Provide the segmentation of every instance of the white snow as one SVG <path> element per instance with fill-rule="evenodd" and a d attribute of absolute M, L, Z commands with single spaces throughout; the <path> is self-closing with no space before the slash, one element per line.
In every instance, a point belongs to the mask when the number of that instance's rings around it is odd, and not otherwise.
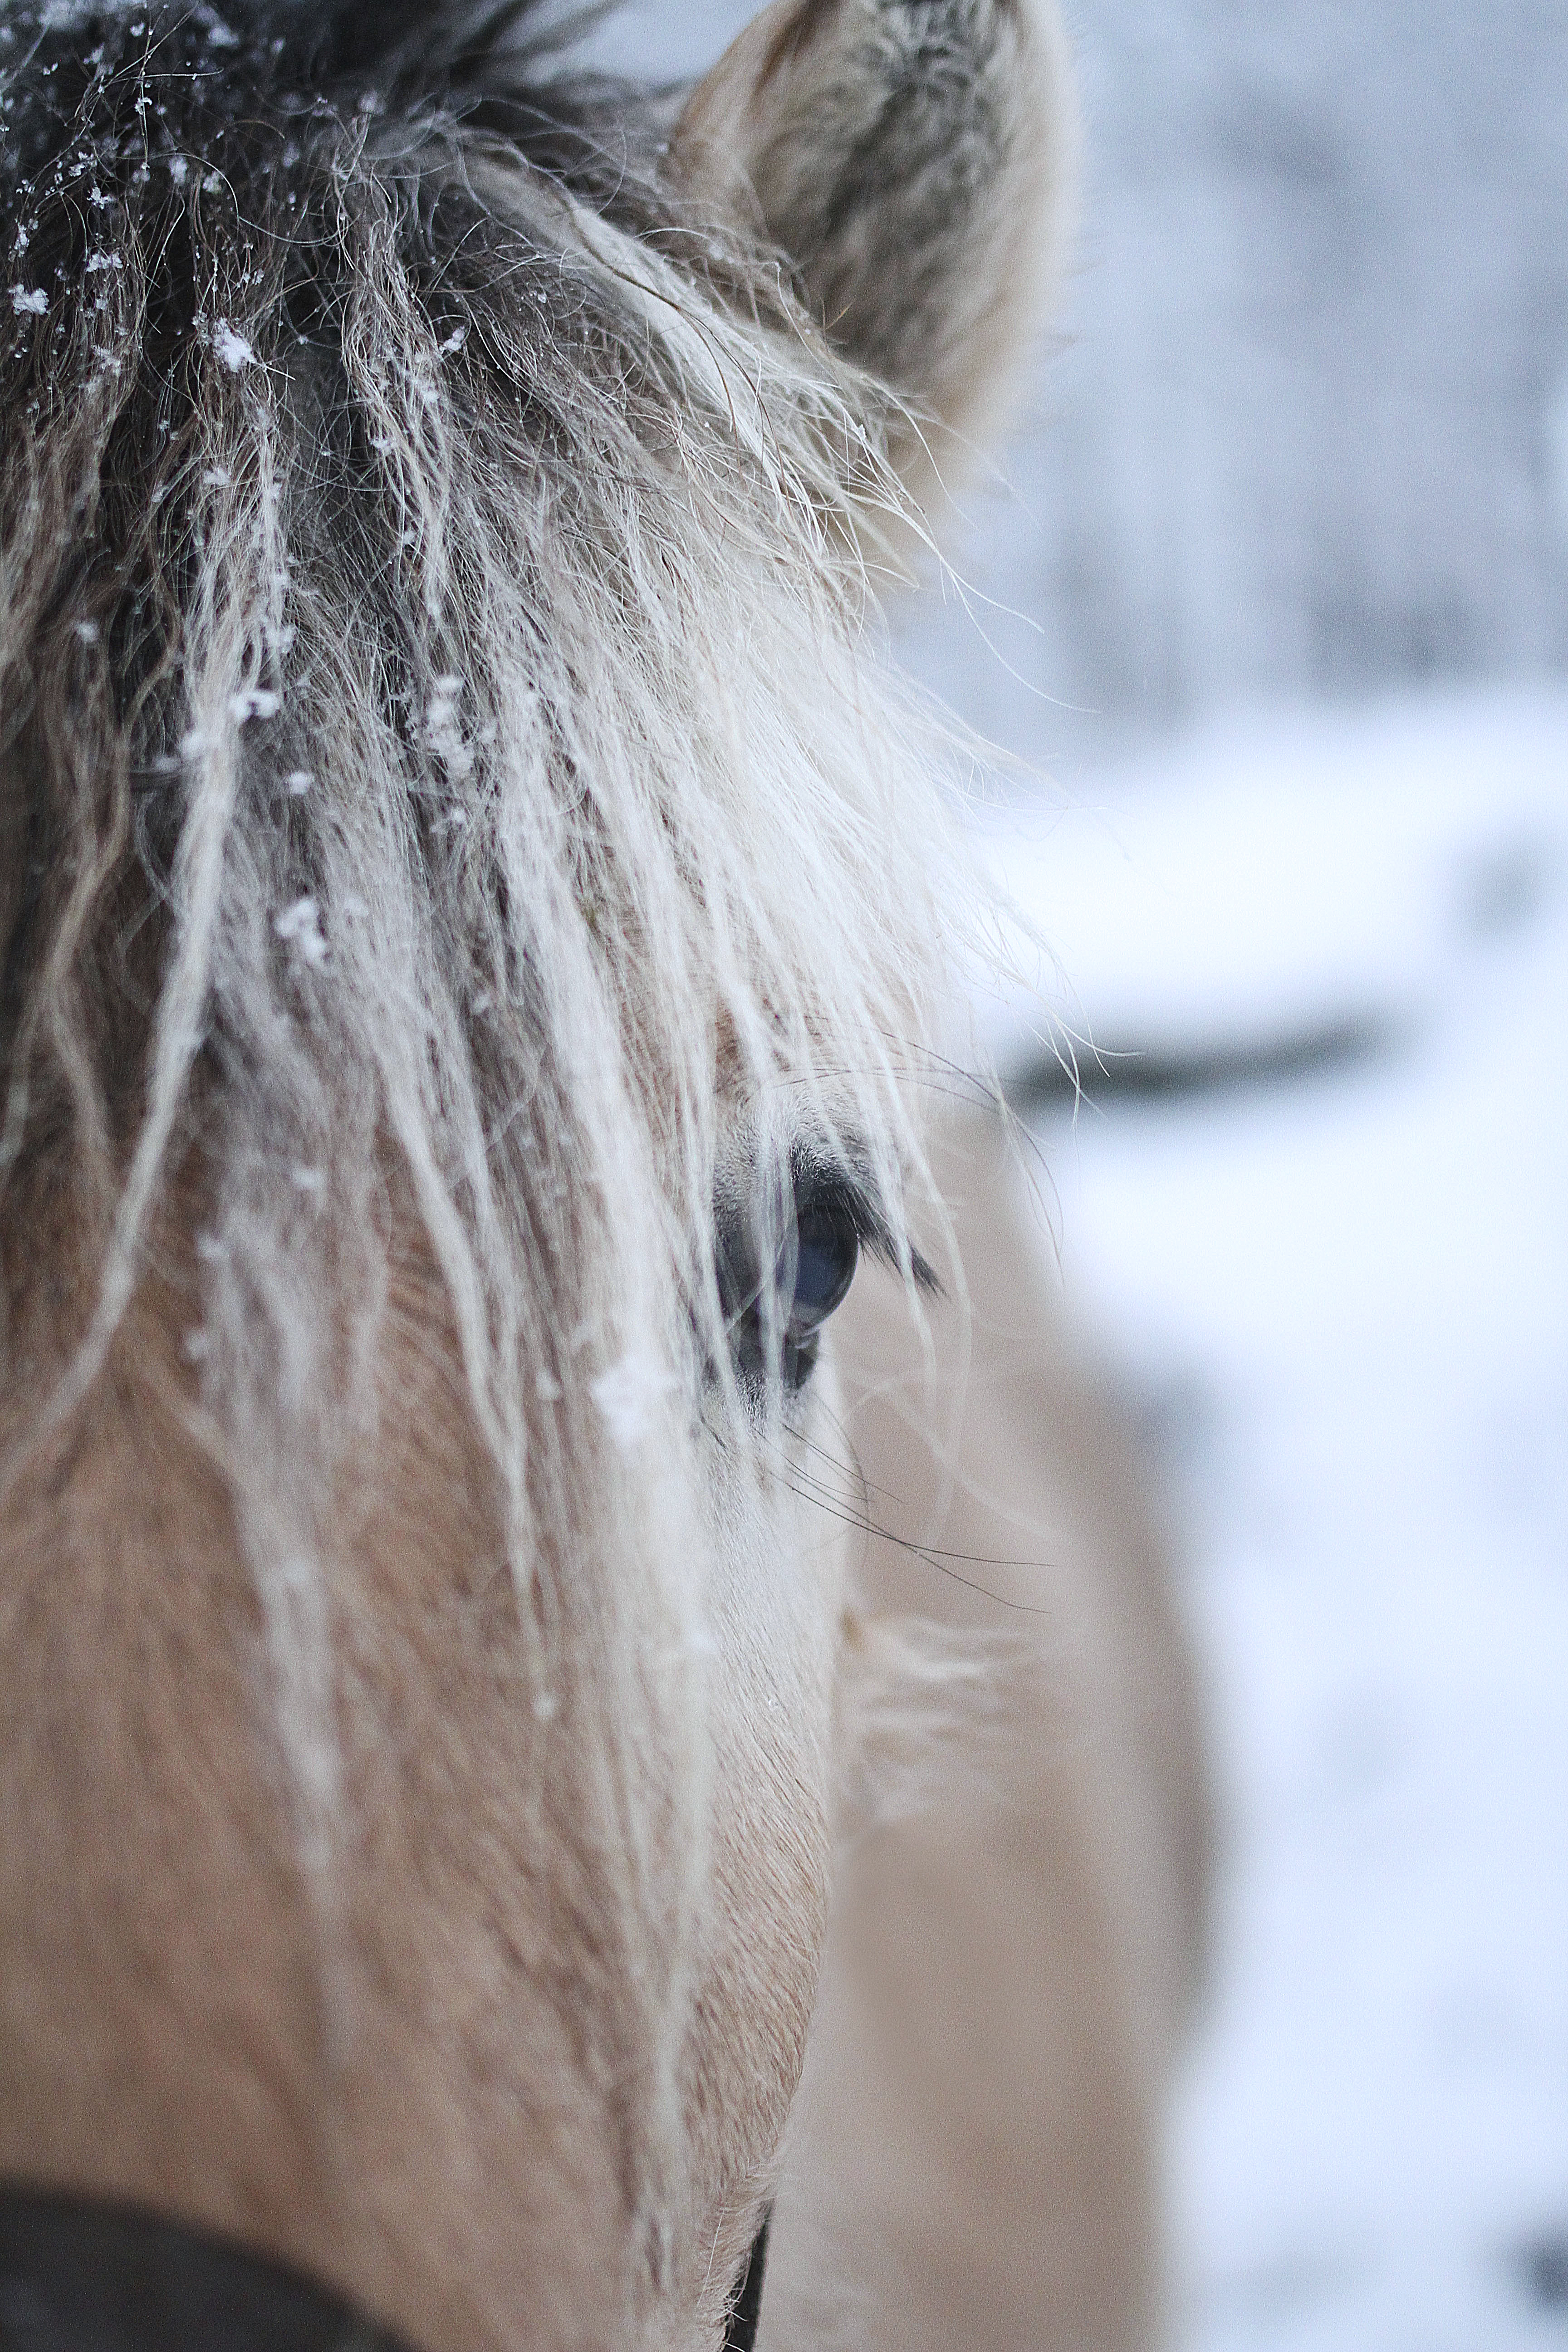
<path fill-rule="evenodd" d="M 1531 2252 L 1568 2246 L 1568 697 L 1433 701 L 1347 718 L 1230 727 L 1097 785 L 1077 808 L 1040 803 L 983 826 L 1027 913 L 1061 948 L 1080 1027 L 1174 1055 L 1310 1033 L 1331 1013 L 1383 1036 L 1382 1050 L 1281 1083 L 1041 1113 L 1069 1301 L 1156 1409 L 1190 1504 L 1192 1613 L 1211 1679 L 1228 1832 L 1213 2008 L 1184 2097 L 1174 2154 L 1191 2352 L 1518 2352 L 1565 2339 L 1562 2252 L 1555 2297 L 1529 2291 Z M 982 1023 L 1016 1076 L 1038 1055 L 1037 1025 L 1018 995 L 982 1006 Z"/>
<path fill-rule="evenodd" d="M 474 769 L 474 754 L 466 742 L 458 712 L 465 683 L 459 676 L 446 674 L 435 677 L 426 718 L 426 740 L 439 757 L 454 782 L 463 781 Z M 452 816 L 452 822 L 464 822 L 460 810 Z"/>
<path fill-rule="evenodd" d="M 325 961 L 330 951 L 328 942 L 321 930 L 318 903 L 312 897 L 303 896 L 275 916 L 274 929 L 278 939 L 291 947 L 301 962 L 316 968 Z"/>
<path fill-rule="evenodd" d="M 19 315 L 26 314 L 45 315 L 48 308 L 47 292 L 43 288 L 30 289 L 16 283 L 10 290 L 13 310 Z"/>
<path fill-rule="evenodd" d="M 1355 718 L 1230 721 L 1148 763 L 1099 777 L 1075 795 L 985 812 L 978 820 L 988 866 L 1026 919 L 1007 939 L 1021 984 L 1002 993 L 981 987 L 978 1003 L 984 1043 L 1013 1076 L 1032 1055 L 1040 999 L 1075 1034 L 1114 1054 L 1136 1045 L 1163 1054 L 1267 1047 L 1341 1025 L 1405 1031 L 1468 984 L 1470 962 L 1519 894 L 1536 890 L 1560 826 L 1565 794 L 1561 704 L 1550 698 L 1512 701 L 1501 716 L 1486 699 L 1387 706 Z"/>
<path fill-rule="evenodd" d="M 675 1385 L 667 1370 L 654 1360 L 631 1350 L 592 1381 L 590 1392 L 618 1450 L 628 1454 L 639 1446 L 651 1429 L 657 1402 Z"/>
<path fill-rule="evenodd" d="M 237 373 L 256 362 L 256 354 L 250 342 L 226 320 L 221 320 L 216 322 L 213 331 L 213 346 L 218 359 L 230 372 Z"/>
<path fill-rule="evenodd" d="M 39 21 L 46 31 L 71 29 L 86 23 L 101 12 L 98 0 L 45 0 Z M 130 14 L 129 0 L 111 0 L 113 13 Z"/>

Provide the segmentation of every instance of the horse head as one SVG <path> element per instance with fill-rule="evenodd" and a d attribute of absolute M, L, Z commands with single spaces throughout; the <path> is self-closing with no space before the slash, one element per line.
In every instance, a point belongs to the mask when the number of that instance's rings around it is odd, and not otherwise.
<path fill-rule="evenodd" d="M 690 92 L 637 91 L 567 70 L 536 7 L 52 0 L 0 17 L 0 167 L 10 272 L 0 364 L 0 2155 L 8 2240 L 125 2347 L 217 2342 L 194 2281 L 221 2257 L 246 2343 L 339 2341 L 302 2278 L 426 2352 L 712 2346 L 769 2189 L 815 1992 L 828 1877 L 845 1568 L 829 1320 L 867 1252 L 919 1287 L 904 1201 L 922 1160 L 910 1089 L 947 930 L 940 752 L 875 655 L 875 584 L 921 537 L 920 507 L 984 423 L 1036 314 L 1065 152 L 1055 34 L 1026 0 L 777 0 Z M 175 2282 L 161 2320 L 143 2284 L 157 2244 Z"/>

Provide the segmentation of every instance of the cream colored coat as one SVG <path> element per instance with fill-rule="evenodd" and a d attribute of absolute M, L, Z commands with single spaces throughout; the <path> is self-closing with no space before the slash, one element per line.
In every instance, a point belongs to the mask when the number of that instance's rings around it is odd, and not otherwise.
<path fill-rule="evenodd" d="M 778 2215 L 762 2340 L 765 2352 L 843 2342 L 874 2352 L 1131 2352 L 1160 2339 L 1165 2294 L 1164 2138 L 1172 2066 L 1193 2004 L 1202 1957 L 1209 1822 L 1196 1685 L 1150 1468 L 1122 1406 L 1069 1331 L 1046 1221 L 1016 1143 L 973 1116 L 950 1129 L 938 1155 L 968 1294 L 929 1308 L 929 1354 L 894 1284 L 864 1275 L 840 1326 L 848 1436 L 872 1523 L 858 1577 L 867 1616 L 917 1612 L 963 1636 L 1000 1637 L 967 1749 L 905 1816 L 853 1832 L 840 1871 L 827 1966 Z"/>

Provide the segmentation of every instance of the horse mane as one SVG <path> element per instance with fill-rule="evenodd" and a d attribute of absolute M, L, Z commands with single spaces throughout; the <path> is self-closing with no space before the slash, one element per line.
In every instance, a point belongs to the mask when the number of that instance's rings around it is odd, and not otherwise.
<path fill-rule="evenodd" d="M 940 821 L 921 728 L 860 649 L 870 605 L 848 511 L 898 501 L 881 455 L 882 401 L 808 324 L 774 256 L 687 210 L 661 177 L 658 105 L 549 67 L 550 26 L 537 9 L 353 9 L 79 6 L 54 1 L 0 24 L 7 276 L 0 291 L 0 1089 L 11 1297 L 26 1291 L 41 1199 L 68 1202 L 76 1323 L 0 1468 L 6 1487 L 68 1432 L 151 1274 L 190 1261 L 187 1420 L 221 1468 L 258 1598 L 303 1856 L 329 1877 L 339 1785 L 331 1656 L 341 1465 L 374 1438 L 376 1344 L 405 1225 L 433 1262 L 497 1489 L 541 1737 L 547 1736 L 563 1588 L 658 1585 L 679 1673 L 698 1675 L 705 1603 L 687 1484 L 648 1465 L 691 1459 L 693 1368 L 724 1362 L 709 1218 L 725 1120 L 788 1110 L 866 1165 L 891 1201 L 914 1140 L 902 1090 L 942 923 L 928 880 Z M 605 1736 L 623 1795 L 637 1785 L 640 1661 L 609 1633 Z M 703 1411 L 739 1455 L 755 1433 L 721 1378 Z"/>

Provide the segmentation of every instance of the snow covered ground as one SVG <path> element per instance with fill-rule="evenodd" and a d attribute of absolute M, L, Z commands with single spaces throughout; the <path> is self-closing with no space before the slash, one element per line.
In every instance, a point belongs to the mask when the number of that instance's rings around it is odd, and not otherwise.
<path fill-rule="evenodd" d="M 980 1022 L 1032 1114 L 1056 1183 L 1068 1295 L 1128 1366 L 1168 1433 L 1190 1507 L 1192 1610 L 1211 1674 L 1229 1831 L 1215 2000 L 1181 2115 L 1175 2160 L 1194 2352 L 1520 2352 L 1568 2340 L 1568 698 L 1451 700 L 1216 732 L 1063 799 L 1037 800 L 982 820 L 991 853 L 1022 908 L 1051 938 L 1072 986 L 1047 971 L 1047 994 L 1073 1029 L 1116 1051 L 1102 1078 L 1080 1050 L 1089 1103 L 1072 1112 L 1025 995 L 981 1003 Z"/>

